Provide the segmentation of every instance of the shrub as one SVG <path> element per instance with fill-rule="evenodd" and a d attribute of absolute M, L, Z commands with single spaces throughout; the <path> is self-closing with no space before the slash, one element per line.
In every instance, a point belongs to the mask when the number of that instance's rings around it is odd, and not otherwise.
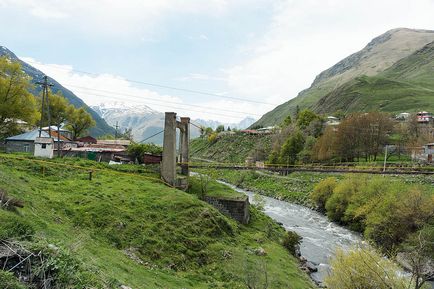
<path fill-rule="evenodd" d="M 160 155 L 158 154 L 162 154 L 162 147 L 154 144 L 152 143 L 148 143 L 144 144 L 134 143 L 135 144 L 131 144 L 128 148 L 128 153 L 134 158 L 139 160 L 139 162 L 142 162 L 143 156 L 144 158 L 145 153 L 155 154 Z"/>
<path fill-rule="evenodd" d="M 397 193 L 389 192 L 366 217 L 366 223 L 365 236 L 381 246 L 386 253 L 393 253 L 398 244 L 402 243 L 411 233 L 415 232 L 426 224 L 433 221 L 434 213 L 434 196 L 428 193 L 424 193 L 418 188 L 411 188 L 406 190 L 404 189 Z"/>
<path fill-rule="evenodd" d="M 30 239 L 35 231 L 28 221 L 24 220 L 23 218 L 13 214 L 9 214 L 5 215 L 0 215 L 0 240 L 13 239 L 17 238 L 22 239 Z"/>
<path fill-rule="evenodd" d="M 291 254 L 295 256 L 298 248 L 302 239 L 298 234 L 292 231 L 288 231 L 285 236 L 283 240 L 283 246 L 288 249 L 288 250 Z"/>
<path fill-rule="evenodd" d="M 348 219 L 345 218 L 345 213 L 352 197 L 354 195 L 360 192 L 366 184 L 366 180 L 357 176 L 350 176 L 349 178 L 345 179 L 338 184 L 335 188 L 332 195 L 326 202 L 325 206 L 329 219 L 336 222 L 348 224 Z"/>
<path fill-rule="evenodd" d="M 346 253 L 342 250 L 338 250 L 335 257 L 331 262 L 331 274 L 325 278 L 325 283 L 328 289 L 351 289 L 355 288 L 374 289 L 387 289 L 391 288 L 398 289 L 410 288 L 410 281 L 401 275 L 399 268 L 391 261 L 378 254 L 374 249 L 368 248 L 355 248 Z"/>
<path fill-rule="evenodd" d="M 331 196 L 333 194 L 333 190 L 337 187 L 337 181 L 335 177 L 330 177 L 325 179 L 320 182 L 315 186 L 313 191 L 310 196 L 311 200 L 315 203 L 318 209 L 323 212 L 325 211 L 325 205 L 327 201 Z"/>

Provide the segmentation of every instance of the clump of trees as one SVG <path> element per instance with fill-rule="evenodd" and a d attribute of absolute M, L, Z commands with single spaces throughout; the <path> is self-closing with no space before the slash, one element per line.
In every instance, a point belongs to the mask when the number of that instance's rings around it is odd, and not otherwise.
<path fill-rule="evenodd" d="M 385 253 L 394 254 L 401 244 L 412 234 L 429 224 L 434 224 L 434 197 L 431 192 L 425 190 L 421 187 L 408 185 L 400 181 L 391 181 L 382 177 L 370 178 L 363 176 L 356 176 L 352 175 L 338 182 L 333 178 L 327 178 L 316 185 L 311 196 L 312 201 L 321 209 L 325 211 L 330 220 L 349 226 L 354 229 L 364 233 L 367 238 L 382 248 Z"/>
<path fill-rule="evenodd" d="M 335 158 L 344 161 L 351 161 L 358 160 L 362 158 L 368 161 L 376 161 L 378 156 L 383 150 L 384 145 L 388 143 L 390 136 L 394 128 L 394 123 L 388 114 L 379 112 L 371 112 L 367 113 L 356 113 L 352 114 L 346 118 L 335 128 L 330 127 L 325 130 L 323 135 L 319 139 L 314 148 L 314 158 L 321 161 Z"/>
<path fill-rule="evenodd" d="M 404 263 L 412 275 L 411 282 L 411 287 L 383 287 L 387 288 L 421 288 L 426 281 L 434 276 L 434 248 L 433 244 L 434 236 L 434 196 L 432 192 L 422 187 L 406 184 L 400 181 L 391 181 L 382 177 L 370 178 L 358 175 L 359 176 L 350 176 L 340 181 L 333 178 L 327 178 L 316 185 L 310 197 L 320 210 L 324 210 L 330 220 L 346 225 L 353 229 L 362 233 L 378 249 L 392 259 L 399 257 L 400 263 Z M 370 250 L 366 251 L 358 249 L 346 255 L 341 251 L 332 265 L 334 273 L 330 277 L 328 282 L 329 288 L 384 288 L 378 285 L 383 282 L 386 277 L 384 273 L 391 266 L 382 262 L 377 252 Z M 371 287 L 362 282 L 367 279 L 376 280 Z M 351 287 L 350 280 L 361 286 Z M 372 279 L 370 274 L 376 274 L 378 279 Z M 357 278 L 363 275 L 365 278 Z M 389 283 L 397 285 L 401 283 Z M 396 282 L 391 279 L 387 281 Z"/>
<path fill-rule="evenodd" d="M 281 132 L 274 137 L 272 150 L 268 158 L 268 162 L 272 164 L 289 165 L 293 165 L 298 162 L 302 162 L 309 161 L 312 154 L 312 150 L 317 138 L 322 132 L 324 128 L 324 121 L 322 117 L 307 109 L 305 109 L 297 114 L 295 121 L 294 122 L 289 114 L 281 124 L 282 129 Z"/>

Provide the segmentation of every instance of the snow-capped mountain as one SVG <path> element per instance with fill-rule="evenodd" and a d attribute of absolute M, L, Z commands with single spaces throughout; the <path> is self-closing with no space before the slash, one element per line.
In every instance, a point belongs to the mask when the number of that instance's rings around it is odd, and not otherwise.
<path fill-rule="evenodd" d="M 215 129 L 220 125 L 224 125 L 224 126 L 226 130 L 229 126 L 231 129 L 237 128 L 235 129 L 245 129 L 247 128 L 257 120 L 251 117 L 247 117 L 237 123 L 225 123 L 213 120 L 208 120 L 198 119 L 194 120 L 194 122 L 201 125 L 205 127 L 210 127 L 214 129 Z"/>
<path fill-rule="evenodd" d="M 134 141 L 139 142 L 163 130 L 164 128 L 164 113 L 155 110 L 145 105 L 137 105 L 127 104 L 123 102 L 113 102 L 111 103 L 103 103 L 96 106 L 92 106 L 92 109 L 98 113 L 108 124 L 114 127 L 118 124 L 118 130 L 120 134 L 131 127 Z M 226 130 L 228 127 L 233 128 L 243 129 L 248 127 L 257 120 L 250 117 L 247 117 L 238 123 L 224 123 L 213 120 L 206 120 L 200 119 L 192 120 L 195 124 L 215 129 L 218 125 L 224 125 Z M 162 144 L 163 140 L 163 134 L 161 133 L 149 139 L 145 142 L 152 142 L 158 144 Z M 191 138 L 198 137 L 200 134 L 200 130 L 194 126 L 191 126 Z"/>
<path fill-rule="evenodd" d="M 138 142 L 162 130 L 164 126 L 164 113 L 156 111 L 145 105 L 132 105 L 121 102 L 115 102 L 111 103 L 105 103 L 92 107 L 108 124 L 114 127 L 118 125 L 118 131 L 122 133 L 127 129 L 132 128 L 133 139 Z M 148 141 L 161 144 L 162 143 L 163 135 L 161 133 Z"/>

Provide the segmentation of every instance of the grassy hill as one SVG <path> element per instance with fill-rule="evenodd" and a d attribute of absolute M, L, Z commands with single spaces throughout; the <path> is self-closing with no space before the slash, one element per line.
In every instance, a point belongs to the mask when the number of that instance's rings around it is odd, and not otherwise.
<path fill-rule="evenodd" d="M 405 29 L 393 29 L 374 39 L 362 50 L 349 56 L 318 75 L 309 89 L 304 90 L 295 98 L 277 107 L 263 116 L 259 121 L 254 124 L 264 126 L 278 124 L 289 114 L 294 114 L 297 106 L 301 109 L 308 108 L 324 113 L 332 113 L 338 110 L 349 111 L 360 111 L 379 110 L 391 112 L 414 111 L 433 107 L 432 101 L 428 101 L 432 95 L 432 90 L 433 83 L 431 78 L 433 66 L 432 49 L 434 38 L 434 31 Z M 411 98 L 411 103 L 405 102 Z"/>
<path fill-rule="evenodd" d="M 190 144 L 190 151 L 193 158 L 209 160 L 218 162 L 233 163 L 244 163 L 246 158 L 250 156 L 254 156 L 258 154 L 262 154 L 263 151 L 269 152 L 271 150 L 272 142 L 272 135 L 249 135 L 240 133 L 233 135 L 227 135 L 219 137 L 211 143 L 207 138 L 197 138 L 192 140 Z"/>
<path fill-rule="evenodd" d="M 194 193 L 188 193 L 168 187 L 160 183 L 155 173 L 138 166 L 121 166 L 114 168 L 88 161 L 72 159 L 45 161 L 30 158 L 0 154 L 0 189 L 7 192 L 9 196 L 24 202 L 24 208 L 13 210 L 0 209 L 0 249 L 5 244 L 17 244 L 38 255 L 42 259 L 31 259 L 34 272 L 47 271 L 59 288 L 119 288 L 121 284 L 136 288 L 246 288 L 245 281 L 255 275 L 260 279 L 265 263 L 269 281 L 269 288 L 313 288 L 312 282 L 299 269 L 296 261 L 281 244 L 286 233 L 269 218 L 253 208 L 251 223 L 247 226 L 241 225 L 219 213 L 216 209 L 198 199 Z M 1 282 L 10 277 L 0 270 L 0 287 L 4 287 Z M 266 255 L 260 256 L 254 252 L 259 248 L 264 248 Z M 94 170 L 92 182 L 88 180 L 88 170 Z M 219 185 L 215 184 L 209 188 L 219 190 Z"/>

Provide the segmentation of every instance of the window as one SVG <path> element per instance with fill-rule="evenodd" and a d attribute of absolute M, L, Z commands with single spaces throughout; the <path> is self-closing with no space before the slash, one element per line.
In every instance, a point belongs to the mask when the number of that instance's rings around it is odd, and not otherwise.
<path fill-rule="evenodd" d="M 24 152 L 29 152 L 29 144 L 24 144 L 23 147 Z"/>
<path fill-rule="evenodd" d="M 47 144 L 42 144 L 42 149 L 46 149 Z"/>

